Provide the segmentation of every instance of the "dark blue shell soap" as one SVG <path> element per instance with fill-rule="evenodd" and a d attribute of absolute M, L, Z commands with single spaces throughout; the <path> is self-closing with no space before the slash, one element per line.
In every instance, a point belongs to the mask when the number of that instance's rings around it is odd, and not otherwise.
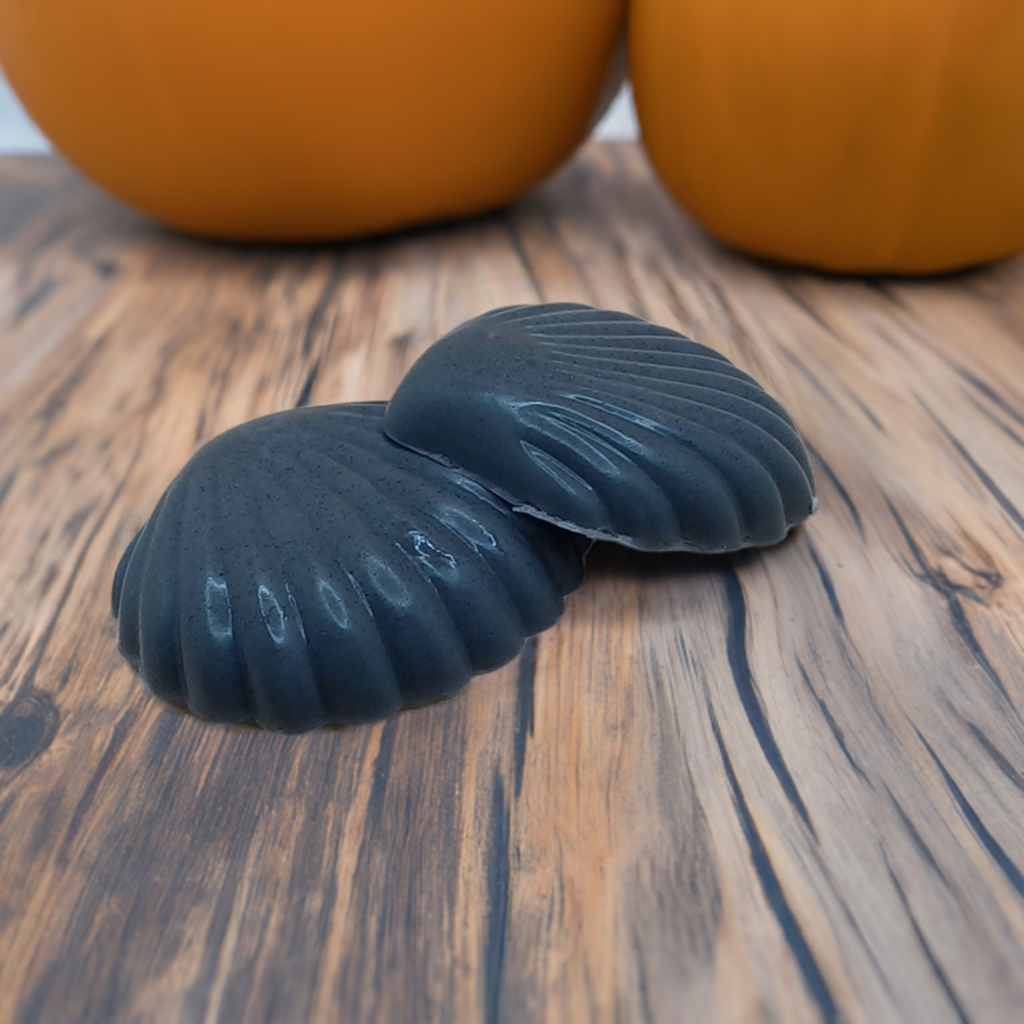
<path fill-rule="evenodd" d="M 155 694 L 214 722 L 254 721 L 270 729 L 299 732 L 328 723 L 364 722 L 457 691 L 476 673 L 492 669 L 515 657 L 527 636 L 553 625 L 563 610 L 564 596 L 582 583 L 585 541 L 553 526 L 513 513 L 509 506 L 470 478 L 391 443 L 382 433 L 383 402 L 304 409 L 268 416 L 230 430 L 202 448 L 172 483 L 117 567 L 112 598 L 121 651 Z"/>
<path fill-rule="evenodd" d="M 388 406 L 383 428 L 393 440 L 469 473 L 522 511 L 579 532 L 646 550 L 685 550 L 710 553 L 776 543 L 816 510 L 815 486 L 807 454 L 788 413 L 757 382 L 718 353 L 675 332 L 626 314 L 571 303 L 500 308 L 463 324 L 436 343 L 413 365 Z"/>

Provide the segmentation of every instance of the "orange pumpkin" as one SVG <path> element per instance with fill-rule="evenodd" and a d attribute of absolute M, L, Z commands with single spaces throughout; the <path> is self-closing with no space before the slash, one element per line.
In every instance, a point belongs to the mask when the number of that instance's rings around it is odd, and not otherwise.
<path fill-rule="evenodd" d="M 638 113 L 646 147 L 662 179 L 681 204 L 721 240 L 755 254 L 840 271 L 917 273 L 943 271 L 991 260 L 1024 248 L 1024 2 L 1009 0 L 631 0 L 630 55 Z"/>
<path fill-rule="evenodd" d="M 233 238 L 313 239 L 360 235 L 430 220 L 466 215 L 502 206 L 554 170 L 583 139 L 592 120 L 626 13 L 623 0 L 104 0 L 0 0 L 0 60 L 18 96 L 52 141 L 81 170 L 122 200 L 181 230 Z"/>

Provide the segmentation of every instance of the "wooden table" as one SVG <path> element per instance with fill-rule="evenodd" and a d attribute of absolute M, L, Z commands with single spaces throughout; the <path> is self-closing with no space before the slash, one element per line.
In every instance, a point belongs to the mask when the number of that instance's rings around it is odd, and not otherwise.
<path fill-rule="evenodd" d="M 0 1020 L 7 1022 L 671 1022 L 998 1022 L 1024 1019 L 1024 259 L 937 281 L 847 280 L 766 268 L 721 250 L 671 204 L 633 145 L 592 145 L 566 171 L 505 215 L 353 246 L 274 249 L 207 244 L 169 234 L 112 203 L 54 159 L 0 161 Z M 559 625 L 530 643 L 517 663 L 475 682 L 458 698 L 377 725 L 290 737 L 209 726 L 157 706 L 118 657 L 107 596 L 116 559 L 171 477 L 200 443 L 244 419 L 295 405 L 388 397 L 409 363 L 450 326 L 498 304 L 568 299 L 627 310 L 690 333 L 753 372 L 791 409 L 814 454 L 821 512 L 780 547 L 729 558 L 638 556 L 605 546 Z"/>

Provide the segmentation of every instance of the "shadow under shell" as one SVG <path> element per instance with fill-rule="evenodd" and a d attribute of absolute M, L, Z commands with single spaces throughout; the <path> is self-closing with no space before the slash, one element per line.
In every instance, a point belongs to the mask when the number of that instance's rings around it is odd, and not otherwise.
<path fill-rule="evenodd" d="M 583 556 L 590 542 L 511 510 L 509 505 L 466 476 L 391 443 L 381 431 L 384 402 L 298 409 L 258 419 L 228 431 L 201 448 L 167 489 L 145 526 L 127 548 L 116 571 L 112 596 L 121 652 L 156 696 L 214 722 L 254 721 L 268 729 L 297 732 L 332 723 L 344 724 L 374 720 L 460 690 L 473 674 L 494 669 L 516 656 L 528 636 L 550 627 L 563 612 L 564 597 L 584 581 Z"/>
<path fill-rule="evenodd" d="M 393 440 L 463 470 L 512 503 L 516 509 L 590 536 L 645 550 L 684 550 L 717 553 L 777 543 L 816 509 L 814 480 L 806 451 L 786 410 L 754 380 L 718 353 L 672 330 L 627 314 L 567 303 L 499 308 L 465 323 L 434 344 L 411 368 L 389 404 L 383 428 Z"/>

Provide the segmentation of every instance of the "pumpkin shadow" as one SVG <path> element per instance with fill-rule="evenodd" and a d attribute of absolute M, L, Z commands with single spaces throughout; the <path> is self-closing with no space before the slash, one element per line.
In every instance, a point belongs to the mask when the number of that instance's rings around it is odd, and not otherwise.
<path fill-rule="evenodd" d="M 853 283 L 864 285 L 875 291 L 882 291 L 897 286 L 970 286 L 987 277 L 992 271 L 1013 263 L 1021 255 L 1016 253 L 988 261 L 948 270 L 928 273 L 879 273 L 831 270 L 749 253 L 729 247 L 716 241 L 718 247 L 732 256 L 748 262 L 781 278 L 816 278 L 836 284 Z"/>
<path fill-rule="evenodd" d="M 404 227 L 388 231 L 335 239 L 291 240 L 268 239 L 237 240 L 213 237 L 178 229 L 147 218 L 154 238 L 162 244 L 204 250 L 228 257 L 249 258 L 256 256 L 272 259 L 313 258 L 320 256 L 370 255 L 405 243 L 437 239 L 471 230 L 489 227 L 512 218 L 521 199 L 504 206 L 462 217 L 452 217 Z"/>

